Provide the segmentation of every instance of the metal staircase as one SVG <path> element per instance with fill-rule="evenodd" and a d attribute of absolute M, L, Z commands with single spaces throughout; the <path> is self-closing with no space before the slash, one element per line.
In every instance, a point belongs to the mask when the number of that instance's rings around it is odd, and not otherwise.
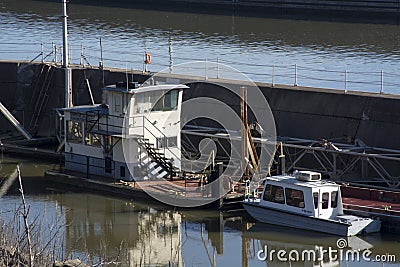
<path fill-rule="evenodd" d="M 41 71 L 41 73 L 37 81 L 36 86 L 33 93 L 32 101 L 35 101 L 33 112 L 29 128 L 31 132 L 35 132 L 38 125 L 39 119 L 41 118 L 42 112 L 47 104 L 48 100 L 48 91 L 50 87 L 53 75 L 55 71 L 53 65 L 44 65 Z"/>
<path fill-rule="evenodd" d="M 165 155 L 165 151 L 163 152 L 161 148 L 156 148 L 155 145 L 148 141 L 150 140 L 141 136 L 136 139 L 141 148 L 145 150 L 148 157 L 144 156 L 141 161 L 146 164 L 148 168 L 149 172 L 149 176 L 156 178 L 165 178 L 165 179 L 169 178 L 171 179 L 176 176 L 176 175 L 179 170 L 175 167 L 173 165 L 170 160 Z"/>

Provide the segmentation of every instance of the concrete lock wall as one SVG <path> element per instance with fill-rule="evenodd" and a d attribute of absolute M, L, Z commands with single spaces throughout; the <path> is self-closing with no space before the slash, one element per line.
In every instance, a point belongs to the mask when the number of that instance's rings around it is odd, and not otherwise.
<path fill-rule="evenodd" d="M 0 61 L 0 100 L 3 104 L 34 137 L 46 137 L 55 135 L 56 115 L 55 109 L 65 106 L 64 85 L 64 71 L 59 65 L 23 62 L 19 61 Z M 101 103 L 101 89 L 104 84 L 110 84 L 120 81 L 125 80 L 126 74 L 121 71 L 90 69 L 77 67 L 73 67 L 72 75 L 73 79 L 73 101 L 74 105 L 81 105 L 90 103 L 88 90 L 85 81 L 87 78 L 92 89 L 93 95 L 96 103 Z M 0 134 L 13 133 L 15 130 L 11 124 L 0 113 Z M 136 75 L 128 77 L 138 80 L 141 78 Z M 51 66 L 50 71 L 47 69 Z"/>
<path fill-rule="evenodd" d="M 395 95 L 382 95 L 369 93 L 355 92 L 345 93 L 339 90 L 300 87 L 277 85 L 273 87 L 269 84 L 259 83 L 259 86 L 270 105 L 274 116 L 278 135 L 306 139 L 339 139 L 352 141 L 360 139 L 368 145 L 385 148 L 400 149 L 400 139 L 398 135 L 400 131 L 400 97 Z M 59 66 L 54 67 L 54 73 L 47 92 L 48 98 L 39 117 L 36 129 L 29 128 L 37 101 L 40 97 L 40 89 L 42 85 L 41 74 L 44 65 L 39 63 L 10 62 L 0 61 L 0 100 L 28 130 L 38 137 L 51 136 L 55 134 L 55 108 L 64 106 L 64 72 Z M 89 80 L 96 103 L 101 103 L 101 88 L 106 85 L 126 80 L 126 71 L 117 69 L 82 68 L 78 66 L 73 66 L 73 93 L 74 105 L 89 104 L 89 95 L 85 82 L 85 78 Z M 198 86 L 192 88 L 186 97 L 203 95 L 228 100 L 235 110 L 240 111 L 239 101 L 232 100 L 224 91 L 211 89 L 206 86 Z M 144 81 L 148 78 L 139 71 L 127 74 L 130 81 Z M 14 130 L 10 124 L 0 114 L 0 133 Z M 182 83 L 190 81 L 187 77 L 177 76 L 172 77 Z"/>
<path fill-rule="evenodd" d="M 364 13 L 387 14 L 393 14 L 398 15 L 400 5 L 398 0 L 348 0 L 344 1 L 336 0 L 255 0 L 166 0 L 139 0 L 135 1 L 127 0 L 80 0 L 76 3 L 93 3 L 106 5 L 111 3 L 114 5 L 118 5 L 129 6 L 141 4 L 146 4 L 150 6 L 156 4 L 159 6 L 171 6 L 177 8 L 199 8 L 210 7 L 228 10 L 247 10 L 257 12 L 255 13 L 270 11 L 271 9 L 275 10 L 296 11 L 323 11 L 333 13 L 344 12 L 348 12 L 360 14 Z"/>

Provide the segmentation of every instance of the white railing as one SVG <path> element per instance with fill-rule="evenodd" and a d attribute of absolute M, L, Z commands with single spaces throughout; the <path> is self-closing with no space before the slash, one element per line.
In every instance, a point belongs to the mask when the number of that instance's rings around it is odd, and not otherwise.
<path fill-rule="evenodd" d="M 152 56 L 152 63 L 147 68 L 154 73 L 169 68 L 172 73 L 175 65 L 197 61 L 209 61 L 215 64 L 198 65 L 199 73 L 203 73 L 206 78 L 223 78 L 227 70 L 221 73 L 218 66 L 223 64 L 237 69 L 254 81 L 276 84 L 336 89 L 347 91 L 361 91 L 379 93 L 400 94 L 400 75 L 393 70 L 384 70 L 372 71 L 356 69 L 340 69 L 336 68 L 326 69 L 321 69 L 306 65 L 296 64 L 282 64 L 256 63 L 236 61 L 214 56 L 207 59 L 183 57 L 179 55 L 179 51 L 174 51 L 172 55 L 150 51 Z M 130 70 L 144 70 L 144 52 L 140 52 L 122 48 L 117 51 L 109 48 L 104 49 L 102 45 L 93 45 L 87 46 L 72 44 L 70 48 L 70 62 L 84 66 L 100 66 L 115 67 Z M 41 43 L 33 43 L 27 44 L 0 42 L 0 59 L 11 60 L 28 60 L 38 62 L 52 62 L 60 65 L 62 61 L 62 46 L 52 43 L 45 44 Z M 127 57 L 133 60 L 126 60 Z M 191 63 L 190 68 L 194 68 Z"/>

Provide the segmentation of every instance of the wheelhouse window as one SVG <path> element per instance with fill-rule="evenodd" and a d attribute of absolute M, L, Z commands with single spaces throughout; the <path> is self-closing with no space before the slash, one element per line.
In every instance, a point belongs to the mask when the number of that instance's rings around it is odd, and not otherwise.
<path fill-rule="evenodd" d="M 318 192 L 314 192 L 313 194 L 314 206 L 315 209 L 319 209 L 318 208 L 319 193 Z"/>
<path fill-rule="evenodd" d="M 328 209 L 329 205 L 329 194 L 330 193 L 326 192 L 322 194 L 322 209 Z"/>
<path fill-rule="evenodd" d="M 338 193 L 337 191 L 333 191 L 331 194 L 331 207 L 333 208 L 337 208 L 338 197 Z"/>
<path fill-rule="evenodd" d="M 122 96 L 119 94 L 115 95 L 114 96 L 114 111 L 117 112 L 121 112 L 122 110 Z"/>
<path fill-rule="evenodd" d="M 141 114 L 150 112 L 157 104 L 163 96 L 163 92 L 161 91 L 151 91 L 149 92 L 139 93 L 135 94 L 135 104 L 136 110 L 134 111 L 138 114 Z"/>
<path fill-rule="evenodd" d="M 67 137 L 67 141 L 71 143 L 77 143 L 82 144 L 83 140 L 83 136 L 82 123 L 77 121 L 68 121 Z"/>
<path fill-rule="evenodd" d="M 282 204 L 285 204 L 284 191 L 283 187 L 277 186 L 272 185 L 268 184 L 265 190 L 263 198 L 266 201 Z"/>
<path fill-rule="evenodd" d="M 159 98 L 157 102 L 152 109 L 152 111 L 171 111 L 176 109 L 178 105 L 178 90 L 170 90 L 161 97 Z"/>
<path fill-rule="evenodd" d="M 304 208 L 305 207 L 304 200 L 304 195 L 303 191 L 289 188 L 286 188 L 285 190 L 286 202 L 287 205 L 296 207 L 300 208 Z"/>
<path fill-rule="evenodd" d="M 97 147 L 101 147 L 101 139 L 99 135 L 91 133 L 86 133 L 85 138 L 85 145 Z"/>
<path fill-rule="evenodd" d="M 173 136 L 175 137 L 163 137 L 157 138 L 157 143 L 156 141 L 157 147 L 157 148 L 172 147 L 177 147 L 177 136 Z"/>

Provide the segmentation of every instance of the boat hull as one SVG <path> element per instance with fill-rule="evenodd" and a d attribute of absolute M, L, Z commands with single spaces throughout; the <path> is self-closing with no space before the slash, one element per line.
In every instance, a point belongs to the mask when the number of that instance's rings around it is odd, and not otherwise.
<path fill-rule="evenodd" d="M 305 216 L 273 209 L 260 205 L 256 202 L 242 202 L 245 209 L 252 217 L 261 222 L 271 224 L 319 232 L 343 236 L 351 236 L 359 234 L 370 224 L 375 221 L 371 219 L 364 219 L 350 223 L 346 223 L 338 221 L 321 219 L 313 217 L 309 217 Z"/>

